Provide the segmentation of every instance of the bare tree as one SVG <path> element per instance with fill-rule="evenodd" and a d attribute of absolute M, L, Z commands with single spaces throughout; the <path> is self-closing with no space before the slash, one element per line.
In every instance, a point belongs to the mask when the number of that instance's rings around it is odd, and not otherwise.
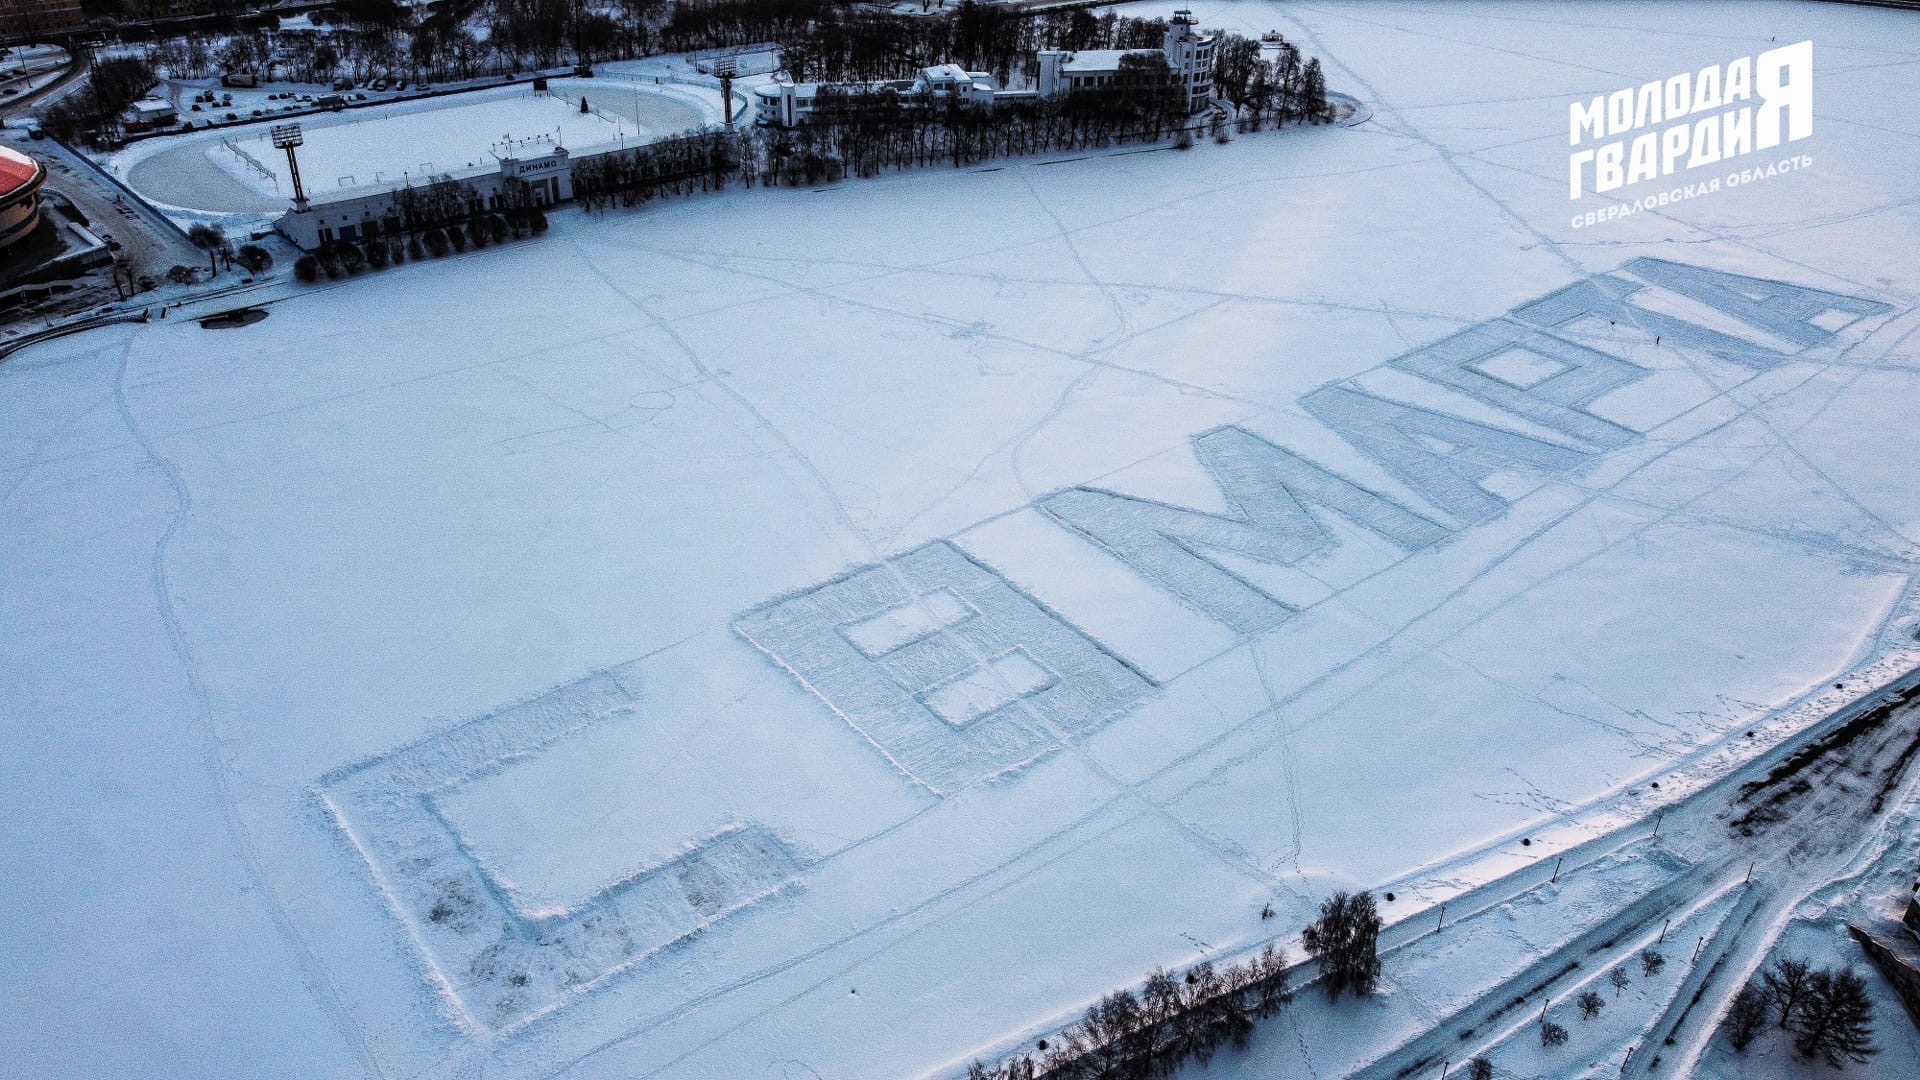
<path fill-rule="evenodd" d="M 1566 1043 L 1570 1035 L 1565 1027 L 1555 1022 L 1548 1021 L 1541 1024 L 1540 1039 L 1543 1047 L 1557 1047 Z"/>
<path fill-rule="evenodd" d="M 1490 1060 L 1484 1057 L 1476 1057 L 1469 1062 L 1467 1072 L 1468 1080 L 1493 1080 L 1494 1072 L 1494 1067 Z"/>
<path fill-rule="evenodd" d="M 1141 996 L 1143 1012 L 1150 1027 L 1150 1052 L 1156 1056 L 1176 1053 L 1182 1042 L 1174 1020 L 1185 1006 L 1180 981 L 1165 969 L 1156 968 L 1148 977 L 1143 987 Z"/>
<path fill-rule="evenodd" d="M 1322 903 L 1318 920 L 1303 932 L 1303 943 L 1309 954 L 1321 963 L 1330 998 L 1349 990 L 1357 996 L 1369 995 L 1377 984 L 1381 969 L 1377 951 L 1378 936 L 1382 923 L 1371 893 L 1363 891 L 1356 894 L 1340 892 Z"/>
<path fill-rule="evenodd" d="M 1630 984 L 1631 979 L 1624 965 L 1613 968 L 1608 975 L 1608 981 L 1616 991 L 1616 998 Z"/>
<path fill-rule="evenodd" d="M 1096 1076 L 1113 1076 L 1119 1073 L 1134 1049 L 1134 1037 L 1144 1019 L 1138 1001 L 1130 991 L 1123 988 L 1110 993 L 1088 1009 L 1081 1026 L 1090 1047 Z"/>
<path fill-rule="evenodd" d="M 223 231 L 217 227 L 206 223 L 194 223 L 187 231 L 187 238 L 194 246 L 208 253 L 210 277 L 218 274 L 217 254 L 228 247 L 228 241 Z"/>
<path fill-rule="evenodd" d="M 1779 957 L 1762 975 L 1765 992 L 1775 1012 L 1779 1026 L 1786 1027 L 1808 991 L 1811 980 L 1811 967 L 1804 958 Z"/>
<path fill-rule="evenodd" d="M 1318 57 L 1308 59 L 1301 78 L 1300 107 L 1307 117 L 1316 121 L 1330 119 L 1331 112 L 1326 99 L 1325 83 Z"/>
<path fill-rule="evenodd" d="M 1769 1015 L 1767 994 L 1754 985 L 1750 983 L 1743 986 L 1734 998 L 1722 1022 L 1722 1027 L 1735 1050 L 1743 1053 L 1764 1027 Z"/>
<path fill-rule="evenodd" d="M 1604 1008 L 1606 1003 L 1600 995 L 1590 989 L 1580 994 L 1576 1002 L 1581 1012 L 1583 1019 L 1591 1020 L 1600 1014 Z"/>
<path fill-rule="evenodd" d="M 1639 954 L 1643 976 L 1649 978 L 1657 974 L 1664 966 L 1666 959 L 1663 954 L 1653 949 L 1646 949 Z"/>
<path fill-rule="evenodd" d="M 1805 1059 L 1821 1058 L 1833 1068 L 1844 1068 L 1845 1062 L 1864 1063 L 1879 1050 L 1872 1042 L 1873 1004 L 1867 995 L 1865 980 L 1850 967 L 1835 972 L 1824 969 L 1815 972 L 1809 977 L 1806 991 L 1789 1027 L 1796 1034 L 1795 1049 Z"/>
<path fill-rule="evenodd" d="M 1284 949 L 1269 943 L 1254 962 L 1257 976 L 1257 999 L 1255 1007 L 1261 1017 L 1268 1017 L 1291 998 L 1290 980 L 1287 955 Z"/>

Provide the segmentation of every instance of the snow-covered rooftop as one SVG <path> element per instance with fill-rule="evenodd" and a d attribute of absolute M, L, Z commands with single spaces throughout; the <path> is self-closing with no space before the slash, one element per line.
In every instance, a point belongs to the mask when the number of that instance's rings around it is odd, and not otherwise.
<path fill-rule="evenodd" d="M 1123 58 L 1130 55 L 1163 55 L 1163 49 L 1137 49 L 1133 50 L 1083 50 L 1070 53 L 1062 60 L 1062 71 L 1079 74 L 1114 72 L 1118 70 Z"/>

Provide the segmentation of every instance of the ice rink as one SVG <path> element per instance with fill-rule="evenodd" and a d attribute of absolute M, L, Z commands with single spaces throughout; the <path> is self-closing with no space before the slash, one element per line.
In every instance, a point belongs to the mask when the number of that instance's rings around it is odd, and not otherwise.
<path fill-rule="evenodd" d="M 695 87 L 606 79 L 553 79 L 544 93 L 522 84 L 378 107 L 297 117 L 305 142 L 297 149 L 303 181 L 314 198 L 344 189 L 396 187 L 446 173 L 493 164 L 500 156 L 539 156 L 560 145 L 574 152 L 640 142 L 701 126 L 706 120 Z M 266 213 L 290 206 L 292 187 L 284 151 L 274 149 L 268 128 L 285 121 L 263 122 L 139 143 L 115 156 L 108 164 L 136 190 L 159 204 L 194 211 L 221 213 Z M 590 108 L 583 114 L 578 105 L 584 95 Z"/>

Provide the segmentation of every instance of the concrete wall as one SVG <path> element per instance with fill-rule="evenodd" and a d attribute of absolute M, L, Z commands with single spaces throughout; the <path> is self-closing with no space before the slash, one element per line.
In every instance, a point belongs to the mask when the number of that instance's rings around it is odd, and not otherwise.
<path fill-rule="evenodd" d="M 1916 1024 L 1920 1024 L 1920 967 L 1915 966 L 1920 960 L 1911 941 L 1883 938 L 1854 924 L 1848 924 L 1849 933 L 1860 943 L 1870 959 L 1893 986 L 1909 1015 Z"/>

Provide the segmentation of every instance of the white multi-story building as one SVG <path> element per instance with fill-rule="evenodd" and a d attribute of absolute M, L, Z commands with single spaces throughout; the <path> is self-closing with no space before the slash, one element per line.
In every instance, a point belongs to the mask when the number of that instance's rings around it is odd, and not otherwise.
<path fill-rule="evenodd" d="M 912 89 L 936 100 L 958 97 L 970 104 L 990 106 L 1002 92 L 999 82 L 990 73 L 967 70 L 957 64 L 950 63 L 923 68 Z"/>
<path fill-rule="evenodd" d="M 1032 95 L 1005 92 L 991 73 L 967 70 L 956 64 L 950 63 L 923 68 L 915 79 L 866 83 L 773 83 L 753 88 L 756 123 L 790 128 L 808 120 L 822 92 L 849 94 L 895 94 L 903 106 L 923 105 L 957 97 L 969 104 L 989 107 L 1002 98 Z"/>
<path fill-rule="evenodd" d="M 1200 33 L 1195 18 L 1190 10 L 1183 9 L 1175 12 L 1164 42 L 1164 49 L 1169 66 L 1187 91 L 1189 112 L 1198 112 L 1206 107 L 1211 97 L 1213 81 L 1215 39 L 1213 35 Z"/>
<path fill-rule="evenodd" d="M 1161 49 L 1113 50 L 1046 50 L 1039 53 L 1039 97 L 1046 99 L 1109 85 L 1117 78 L 1123 58 L 1130 56 L 1163 57 L 1186 93 L 1189 112 L 1198 112 L 1207 106 L 1212 90 L 1215 37 L 1200 33 L 1191 11 L 1183 9 L 1175 12 Z"/>

